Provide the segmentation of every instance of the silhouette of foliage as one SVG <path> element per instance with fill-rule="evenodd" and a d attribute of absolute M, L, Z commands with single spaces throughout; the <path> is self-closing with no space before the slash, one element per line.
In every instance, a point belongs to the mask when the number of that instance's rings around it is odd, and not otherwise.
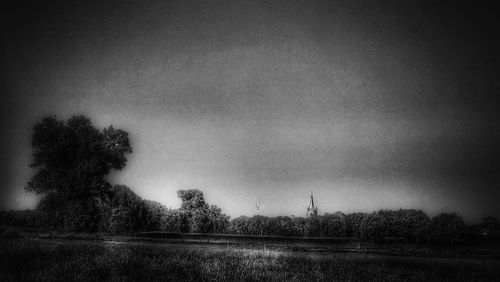
<path fill-rule="evenodd" d="M 36 210 L 0 212 L 0 224 L 5 225 L 42 228 L 48 230 L 62 229 L 68 231 L 99 231 L 115 233 L 129 233 L 139 231 L 156 231 L 211 233 L 226 233 L 256 235 L 297 236 L 324 236 L 335 237 L 352 236 L 375 241 L 382 240 L 385 236 L 400 238 L 408 242 L 419 243 L 430 240 L 440 243 L 450 243 L 464 240 L 466 226 L 462 218 L 453 213 L 449 214 L 443 213 L 431 219 L 422 211 L 413 209 L 383 210 L 369 214 L 361 213 L 344 214 L 340 212 L 315 215 L 305 218 L 291 216 L 268 217 L 260 215 L 251 217 L 243 216 L 230 220 L 229 216 L 222 213 L 219 207 L 207 203 L 201 190 L 193 189 L 176 191 L 182 202 L 180 209 L 169 209 L 157 202 L 144 200 L 124 184 L 112 187 L 104 178 L 114 169 L 123 169 L 127 161 L 125 155 L 132 152 L 127 132 L 109 127 L 100 131 L 94 127 L 89 119 L 83 116 L 74 116 L 66 121 L 58 120 L 53 116 L 47 116 L 34 126 L 34 133 L 32 137 L 33 161 L 29 166 L 37 171 L 24 188 L 26 192 L 33 192 L 43 196 Z M 499 226 L 495 218 L 487 217 L 480 226 L 484 228 L 495 229 Z"/>
<path fill-rule="evenodd" d="M 367 215 L 368 214 L 362 213 L 350 213 L 345 216 L 346 228 L 346 235 L 349 236 L 358 237 L 360 236 L 360 232 L 359 232 L 361 224 L 364 219 Z"/>
<path fill-rule="evenodd" d="M 58 120 L 53 116 L 43 118 L 41 122 L 35 125 L 32 138 L 33 154 L 33 160 L 29 167 L 39 169 L 25 187 L 26 191 L 41 194 L 56 193 L 67 198 L 75 198 L 102 193 L 104 189 L 109 188 L 109 184 L 104 181 L 104 176 L 110 173 L 111 169 L 123 169 L 126 164 L 125 154 L 133 152 L 128 137 L 128 133 L 122 130 L 115 130 L 112 126 L 100 132 L 93 126 L 89 119 L 83 116 L 74 116 L 66 122 Z"/>
<path fill-rule="evenodd" d="M 203 192 L 197 189 L 191 189 L 187 190 L 178 190 L 177 193 L 182 202 L 181 205 L 181 209 L 190 210 L 194 210 L 200 208 L 205 208 L 206 204 L 204 199 Z"/>
<path fill-rule="evenodd" d="M 387 234 L 387 222 L 383 216 L 377 213 L 373 213 L 366 216 L 363 220 L 360 226 L 360 234 L 362 238 L 372 240 L 373 242 L 378 241 L 384 238 Z"/>
<path fill-rule="evenodd" d="M 326 236 L 335 237 L 342 237 L 346 236 L 346 226 L 345 215 L 341 212 L 337 212 L 333 214 L 326 213 L 322 218 L 323 223 L 323 227 L 322 234 Z"/>
<path fill-rule="evenodd" d="M 198 233 L 202 233 L 225 232 L 229 221 L 229 217 L 221 212 L 221 209 L 214 205 L 208 205 L 204 198 L 203 192 L 197 189 L 190 189 L 188 190 L 178 190 L 177 193 L 182 202 L 181 205 L 181 210 L 187 218 L 190 233 L 191 232 Z"/>
<path fill-rule="evenodd" d="M 47 116 L 34 126 L 34 132 L 32 137 L 33 161 L 29 166 L 37 171 L 25 187 L 26 192 L 33 192 L 43 196 L 39 208 L 47 212 L 63 216 L 62 224 L 66 230 L 82 231 L 86 230 L 95 231 L 100 229 L 102 215 L 112 195 L 111 186 L 105 179 L 112 169 L 123 169 L 126 164 L 125 154 L 133 152 L 126 132 L 111 126 L 101 132 L 93 126 L 90 120 L 83 116 L 74 116 L 66 121 L 57 120 L 55 116 Z"/>
<path fill-rule="evenodd" d="M 461 217 L 454 213 L 442 213 L 432 218 L 431 229 L 431 237 L 434 242 L 445 243 L 451 243 L 460 242 L 464 240 L 466 225 Z"/>
<path fill-rule="evenodd" d="M 147 222 L 146 218 L 147 214 L 146 206 L 143 200 L 127 186 L 121 185 L 115 185 L 112 190 L 113 194 L 111 201 L 109 212 L 110 212 L 108 222 L 109 232 L 116 233 L 126 233 L 134 231 L 138 231 L 145 227 Z"/>

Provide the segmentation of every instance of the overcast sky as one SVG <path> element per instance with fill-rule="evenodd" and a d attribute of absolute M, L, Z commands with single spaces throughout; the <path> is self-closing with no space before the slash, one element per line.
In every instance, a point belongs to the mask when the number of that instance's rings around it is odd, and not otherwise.
<path fill-rule="evenodd" d="M 129 131 L 134 151 L 125 169 L 110 176 L 110 182 L 127 185 L 144 198 L 154 200 L 173 208 L 181 206 L 176 194 L 177 189 L 200 188 L 210 203 L 216 204 L 233 217 L 255 214 L 255 204 L 260 197 L 262 215 L 305 215 L 309 192 L 313 189 L 320 213 L 339 211 L 371 211 L 382 208 L 420 208 L 432 215 L 453 210 L 470 222 L 475 222 L 487 215 L 500 216 L 499 157 L 499 104 L 495 97 L 500 87 L 498 75 L 500 46 L 498 42 L 499 24 L 493 7 L 438 1 L 233 1 L 209 0 L 205 1 L 118 1 L 96 4 L 85 1 L 66 1 L 48 6 L 43 3 L 5 9 L 2 19 L 2 73 L 0 195 L 2 209 L 34 208 L 37 197 L 24 193 L 23 187 L 33 173 L 27 166 L 31 158 L 30 140 L 33 126 L 44 115 L 55 114 L 62 120 L 76 114 L 86 114 L 99 129 L 109 125 Z"/>

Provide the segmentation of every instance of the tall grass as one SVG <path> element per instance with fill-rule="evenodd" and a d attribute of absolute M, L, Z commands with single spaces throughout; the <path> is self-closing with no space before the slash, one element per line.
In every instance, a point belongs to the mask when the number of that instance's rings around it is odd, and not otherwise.
<path fill-rule="evenodd" d="M 109 280 L 114 281 L 160 280 L 171 281 L 330 281 L 334 280 L 353 281 L 500 281 L 500 260 L 407 258 L 385 257 L 356 254 L 349 255 L 332 254 L 324 255 L 286 252 L 261 248 L 188 246 L 122 244 L 116 245 L 90 242 L 50 243 L 33 240 L 0 240 L 0 281 L 32 281 L 36 280 L 67 281 Z"/>

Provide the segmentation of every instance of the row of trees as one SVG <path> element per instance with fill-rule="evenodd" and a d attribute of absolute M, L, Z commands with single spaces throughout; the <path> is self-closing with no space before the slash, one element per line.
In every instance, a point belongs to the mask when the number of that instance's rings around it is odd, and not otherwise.
<path fill-rule="evenodd" d="M 0 214 L 0 221 L 11 224 L 69 231 L 81 231 L 122 233 L 143 230 L 161 230 L 183 232 L 222 232 L 227 226 L 230 217 L 222 214 L 218 207 L 206 203 L 200 190 L 181 190 L 178 195 L 183 202 L 180 210 L 170 210 L 156 202 L 143 200 L 128 187 L 120 185 L 113 186 L 104 178 L 113 170 L 122 170 L 126 165 L 126 155 L 133 152 L 127 132 L 110 126 L 101 130 L 94 127 L 89 119 L 83 116 L 73 116 L 66 121 L 58 119 L 54 116 L 47 116 L 34 126 L 34 132 L 32 138 L 33 160 L 30 166 L 37 171 L 24 188 L 26 192 L 33 192 L 41 196 L 41 200 L 36 210 L 30 211 Z"/>
<path fill-rule="evenodd" d="M 111 189 L 109 201 L 98 206 L 93 203 L 78 203 L 71 205 L 67 204 L 57 209 L 48 209 L 43 202 L 34 210 L 14 211 L 0 211 L 0 225 L 6 225 L 35 228 L 39 229 L 83 232 L 105 232 L 122 234 L 143 231 L 157 231 L 207 233 L 225 233 L 229 224 L 229 216 L 223 214 L 218 206 L 205 204 L 203 193 L 197 189 L 187 190 L 179 190 L 178 194 L 182 201 L 181 209 L 169 209 L 155 201 L 144 200 L 125 185 L 116 185 Z"/>
<path fill-rule="evenodd" d="M 200 190 L 195 189 L 187 190 L 178 190 L 178 197 L 182 200 L 181 209 L 169 209 L 156 201 L 143 200 L 126 186 L 116 186 L 118 197 L 115 197 L 109 210 L 107 231 L 114 233 L 125 233 L 133 231 L 159 231 L 205 233 L 221 233 L 226 230 L 229 222 L 229 217 L 221 212 L 221 209 L 214 205 L 209 205 L 205 202 L 203 194 Z"/>
<path fill-rule="evenodd" d="M 74 231 L 97 231 L 121 234 L 142 231 L 157 231 L 207 233 L 224 233 L 246 235 L 326 237 L 357 237 L 372 241 L 376 241 L 389 237 L 398 238 L 407 242 L 417 243 L 432 242 L 447 243 L 465 240 L 466 226 L 462 218 L 453 213 L 442 213 L 430 219 L 423 211 L 411 209 L 386 210 L 370 213 L 356 213 L 346 214 L 339 212 L 306 218 L 282 216 L 276 217 L 255 216 L 251 217 L 241 216 L 230 220 L 217 206 L 206 204 L 202 192 L 198 190 L 179 190 L 178 195 L 182 202 L 180 209 L 169 209 L 157 202 L 142 199 L 126 186 L 115 186 L 113 189 L 114 195 L 106 208 L 99 213 L 90 213 L 86 208 L 76 208 L 63 211 L 51 211 L 40 208 L 35 210 L 0 212 L 0 224 L 55 230 Z"/>
<path fill-rule="evenodd" d="M 382 210 L 368 214 L 364 213 L 356 213 L 346 214 L 339 212 L 331 214 L 327 213 L 322 216 L 312 216 L 308 218 L 283 216 L 271 218 L 262 216 L 247 217 L 243 216 L 231 220 L 227 232 L 234 234 L 268 235 L 279 236 L 305 236 L 314 237 L 318 236 L 335 237 L 358 237 L 374 241 L 389 237 L 399 238 L 407 242 L 419 243 L 432 241 L 445 242 L 460 241 L 464 239 L 466 226 L 462 218 L 453 213 L 442 213 L 430 219 L 422 210 L 402 209 L 400 210 Z"/>
<path fill-rule="evenodd" d="M 247 217 L 243 216 L 231 220 L 216 206 L 207 204 L 200 190 L 178 190 L 178 197 L 182 200 L 181 208 L 176 210 L 168 209 L 159 203 L 142 199 L 126 186 L 118 185 L 113 186 L 104 179 L 113 170 L 122 170 L 127 163 L 126 154 L 133 152 L 127 132 L 110 126 L 101 131 L 94 127 L 89 119 L 83 116 L 74 116 L 66 121 L 58 120 L 53 116 L 48 116 L 35 125 L 32 139 L 33 161 L 29 166 L 37 171 L 25 187 L 26 192 L 33 192 L 41 196 L 41 201 L 35 211 L 0 212 L 0 224 L 16 225 L 68 231 L 80 231 L 122 233 L 157 230 L 177 232 L 250 234 L 259 235 L 300 236 L 356 236 L 375 241 L 388 236 L 402 238 L 407 241 L 418 242 L 431 240 L 442 241 L 462 240 L 465 227 L 463 220 L 455 214 L 441 214 L 431 219 L 420 210 L 400 210 L 396 211 L 382 210 L 372 214 L 356 213 L 346 215 L 340 212 L 307 218 L 276 217 L 272 218 L 261 216 Z"/>

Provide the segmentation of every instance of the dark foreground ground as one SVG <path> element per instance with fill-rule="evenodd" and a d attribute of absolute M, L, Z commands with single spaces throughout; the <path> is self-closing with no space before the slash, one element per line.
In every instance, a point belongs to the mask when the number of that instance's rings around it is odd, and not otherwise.
<path fill-rule="evenodd" d="M 495 256 L 484 257 L 458 256 L 446 257 L 438 256 L 383 255 L 370 253 L 297 251 L 264 245 L 185 244 L 162 242 L 138 242 L 107 240 L 16 239 L 0 239 L 0 281 L 75 281 L 101 280 L 124 281 L 153 280 L 178 281 L 331 281 L 337 280 L 348 281 L 500 281 L 500 259 Z"/>

